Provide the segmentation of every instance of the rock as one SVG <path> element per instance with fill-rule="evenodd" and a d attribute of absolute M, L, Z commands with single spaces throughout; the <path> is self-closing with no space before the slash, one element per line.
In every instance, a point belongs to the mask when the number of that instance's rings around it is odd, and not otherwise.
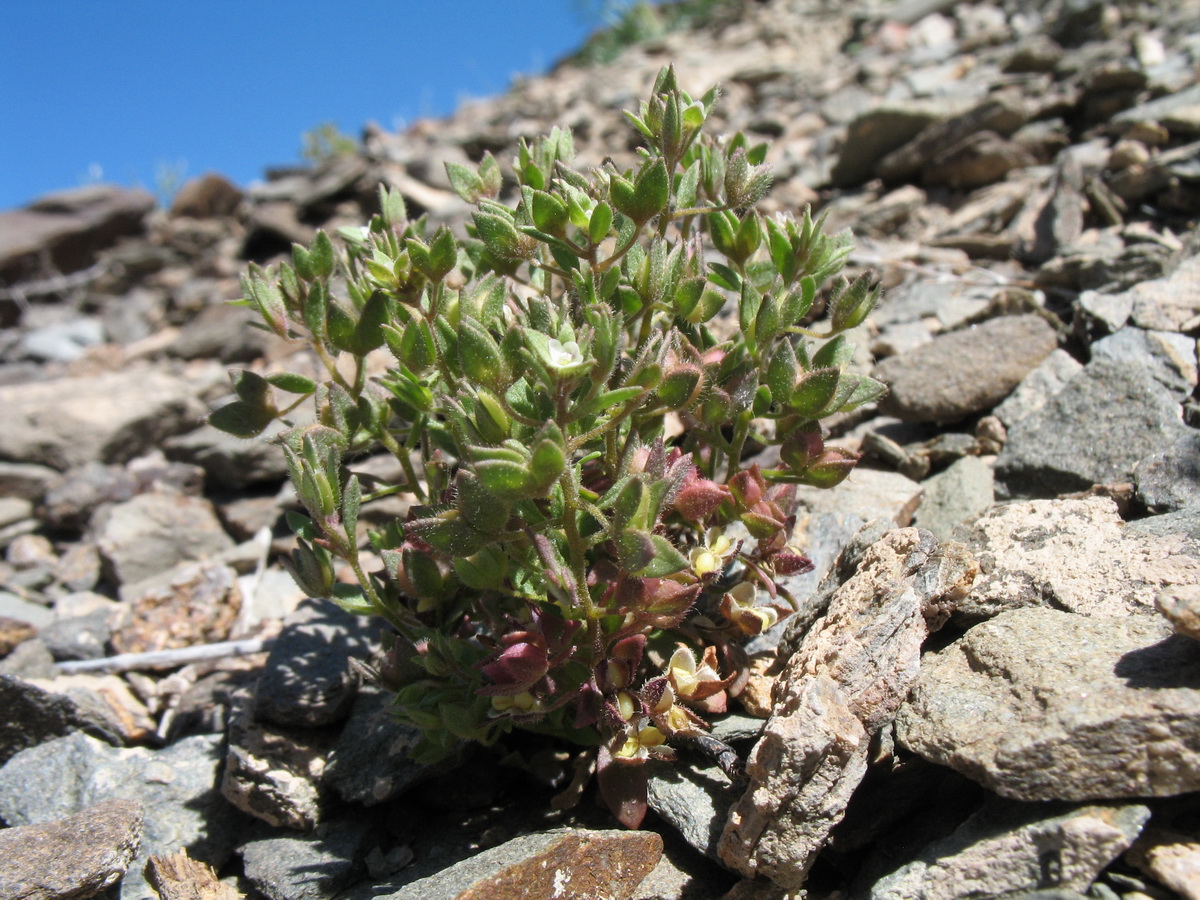
<path fill-rule="evenodd" d="M 250 440 L 237 438 L 208 425 L 169 439 L 163 444 L 167 458 L 203 467 L 209 487 L 235 491 L 240 491 L 251 485 L 267 482 L 279 483 L 287 478 L 286 462 L 278 447 L 266 441 L 283 428 L 269 428 L 264 436 Z"/>
<path fill-rule="evenodd" d="M 1147 330 L 1182 331 L 1193 324 L 1200 313 L 1200 254 L 1185 259 L 1171 274 L 1163 278 L 1142 282 L 1129 290 L 1126 295 L 1132 302 L 1131 320 L 1138 326 Z"/>
<path fill-rule="evenodd" d="M 973 623 L 1012 609 L 1040 606 L 1091 616 L 1122 616 L 1153 611 L 1155 595 L 1168 586 L 1200 583 L 1200 546 L 1180 535 L 1160 537 L 1125 529 L 1112 499 L 1096 497 L 1076 500 L 1036 500 L 997 506 L 957 534 L 979 561 L 980 575 L 969 594 L 958 603 L 955 620 Z"/>
<path fill-rule="evenodd" d="M 931 531 L 939 540 L 949 540 L 956 526 L 985 512 L 995 502 L 992 470 L 989 464 L 978 457 L 966 456 L 954 463 L 943 472 L 927 481 L 921 502 L 914 516 L 913 525 Z"/>
<path fill-rule="evenodd" d="M 40 361 L 55 362 L 69 362 L 82 357 L 88 348 L 104 342 L 105 336 L 102 323 L 97 319 L 84 316 L 54 325 L 44 326 L 28 332 L 21 339 L 20 348 L 26 356 Z"/>
<path fill-rule="evenodd" d="M 1174 585 L 1160 592 L 1155 599 L 1155 605 L 1159 612 L 1170 622 L 1177 633 L 1200 641 L 1200 585 Z"/>
<path fill-rule="evenodd" d="M 370 806 L 384 802 L 401 794 L 428 774 L 429 767 L 412 761 L 408 751 L 420 740 L 420 732 L 413 727 L 399 722 L 390 714 L 392 694 L 377 688 L 364 686 L 355 699 L 350 714 L 327 761 L 322 778 L 344 801 Z"/>
<path fill-rule="evenodd" d="M 185 849 L 171 854 L 150 857 L 145 868 L 146 879 L 162 900 L 242 900 L 242 895 L 233 887 L 218 880 L 211 867 L 189 858 Z"/>
<path fill-rule="evenodd" d="M 239 696 L 230 712 L 228 736 L 228 753 L 221 783 L 221 794 L 235 807 L 278 828 L 310 831 L 321 818 L 323 800 L 320 783 L 326 758 L 335 735 L 314 730 L 289 732 L 260 725 L 252 720 L 253 706 L 245 696 Z"/>
<path fill-rule="evenodd" d="M 1171 828 L 1158 826 L 1152 821 L 1124 858 L 1150 876 L 1188 900 L 1200 899 L 1200 841 L 1194 833 L 1186 834 Z"/>
<path fill-rule="evenodd" d="M 68 900 L 95 896 L 124 876 L 139 848 L 143 826 L 143 809 L 138 801 L 115 799 L 101 802 L 61 820 L 0 829 L 0 895 L 10 900 Z"/>
<path fill-rule="evenodd" d="M 121 743 L 145 742 L 155 738 L 156 725 L 147 708 L 133 692 L 125 680 L 113 674 L 89 674 L 85 673 L 67 674 L 56 673 L 51 677 L 28 676 L 29 683 L 55 695 L 67 698 L 87 714 L 105 723 L 108 729 L 119 737 Z"/>
<path fill-rule="evenodd" d="M 1188 506 L 1176 512 L 1149 517 L 1128 523 L 1128 529 L 1131 531 L 1157 535 L 1166 535 L 1181 534 L 1190 537 L 1193 541 L 1200 542 L 1200 503 Z"/>
<path fill-rule="evenodd" d="M 25 621 L 11 618 L 5 615 L 0 615 L 0 658 L 8 656 L 18 645 L 32 638 L 38 633 L 37 628 Z"/>
<path fill-rule="evenodd" d="M 1200 657 L 1191 639 L 1171 635 L 1168 624 L 1155 616 L 1095 617 L 1042 608 L 1007 611 L 973 628 L 961 639 L 925 661 L 915 687 L 897 719 L 897 737 L 907 747 L 931 761 L 951 767 L 1005 797 L 1024 800 L 1089 800 L 1172 795 L 1200 789 Z"/>
<path fill-rule="evenodd" d="M 371 823 L 358 814 L 350 814 L 331 821 L 316 834 L 303 836 L 287 835 L 250 841 L 241 848 L 245 876 L 250 883 L 269 900 L 322 900 L 336 895 L 362 867 L 362 859 L 371 830 Z"/>
<path fill-rule="evenodd" d="M 41 464 L 61 470 L 93 461 L 112 463 L 125 462 L 150 450 L 165 438 L 190 429 L 204 412 L 186 382 L 158 370 L 132 370 L 79 378 L 65 378 L 33 384 L 0 387 L 0 408 L 5 409 L 5 428 L 0 430 L 0 457 L 15 462 Z"/>
<path fill-rule="evenodd" d="M 243 198 L 242 190 L 218 173 L 209 172 L 184 184 L 174 196 L 169 210 L 172 217 L 215 218 L 232 215 L 237 209 Z"/>
<path fill-rule="evenodd" d="M 916 106 L 910 108 L 881 106 L 863 114 L 850 123 L 844 144 L 832 172 L 832 182 L 839 186 L 853 186 L 869 179 L 877 162 L 890 152 L 906 143 L 936 118 L 937 114 L 932 108 Z"/>
<path fill-rule="evenodd" d="M 114 650 L 119 653 L 140 653 L 179 648 L 228 640 L 239 615 L 243 601 L 237 574 L 231 567 L 215 561 L 196 563 L 183 563 L 166 572 L 131 585 L 123 585 L 121 595 L 128 610 L 127 620 L 114 631 L 111 639 Z"/>
<path fill-rule="evenodd" d="M 910 422 L 953 422 L 972 414 L 989 410 L 1007 396 L 1057 346 L 1054 330 L 1037 315 L 997 317 L 970 329 L 943 335 L 907 353 L 883 361 L 876 369 L 875 376 L 889 385 L 890 392 L 881 405 L 884 411 Z"/>
<path fill-rule="evenodd" d="M 721 769 L 714 765 L 703 765 L 692 759 L 674 763 L 652 763 L 649 777 L 648 800 L 650 808 L 681 835 L 688 845 L 718 862 L 717 848 L 728 812 L 736 796 L 736 786 Z"/>
<path fill-rule="evenodd" d="M 9 283 L 25 278 L 50 274 L 42 269 L 47 261 L 57 273 L 70 273 L 91 266 L 99 251 L 111 246 L 118 238 L 141 232 L 145 216 L 156 206 L 153 196 L 141 189 L 127 189 L 109 185 L 93 185 L 45 195 L 22 209 L 0 213 L 0 278 Z"/>
<path fill-rule="evenodd" d="M 80 731 L 114 744 L 121 743 L 120 736 L 108 717 L 82 707 L 72 699 L 64 695 L 51 693 L 12 675 L 0 673 L 0 704 L 6 712 L 0 723 L 0 763 L 5 762 L 20 752 Z"/>
<path fill-rule="evenodd" d="M 58 472 L 48 467 L 35 464 L 0 462 L 0 496 L 12 499 L 20 499 L 36 502 L 40 500 L 46 491 L 60 476 Z"/>
<path fill-rule="evenodd" d="M 117 585 L 132 585 L 167 571 L 177 563 L 215 555 L 232 548 L 234 541 L 224 532 L 210 501 L 168 491 L 152 491 L 118 504 L 101 509 L 93 519 L 92 525 L 105 569 Z"/>
<path fill-rule="evenodd" d="M 258 684 L 255 716 L 258 721 L 289 727 L 319 727 L 344 721 L 349 714 L 357 689 L 357 680 L 349 666 L 348 658 L 369 659 L 371 644 L 379 626 L 366 618 L 351 615 L 330 601 L 307 599 L 285 620 L 282 633 L 273 646 Z"/>
<path fill-rule="evenodd" d="M 1043 497 L 1087 489 L 1093 485 L 1131 480 L 1136 462 L 1187 433 L 1174 398 L 1163 389 L 1144 368 L 1123 366 L 1103 359 L 1092 362 L 1039 410 L 1013 424 L 995 467 L 998 497 Z"/>
<path fill-rule="evenodd" d="M 380 883 L 347 893 L 342 900 L 484 900 L 523 900 L 535 897 L 553 897 L 557 900 L 591 900 L 601 897 L 623 900 L 634 898 L 637 887 L 659 862 L 664 842 L 656 833 L 644 831 L 595 831 L 564 829 L 519 837 L 492 848 L 429 877 L 416 880 L 395 891 Z"/>
<path fill-rule="evenodd" d="M 975 563 L 951 544 L 940 550 L 932 535 L 914 528 L 892 531 L 869 549 L 855 575 L 833 593 L 828 612 L 804 637 L 798 651 L 786 661 L 775 688 L 775 707 L 746 765 L 751 784 L 732 809 L 717 849 L 723 862 L 746 876 L 764 876 L 788 890 L 800 887 L 833 826 L 842 818 L 851 794 L 865 774 L 870 738 L 891 720 L 917 676 L 921 645 L 930 630 L 940 626 L 973 579 Z"/>
<path fill-rule="evenodd" d="M 1062 804 L 1046 805 L 1001 801 L 991 802 L 961 825 L 951 836 L 929 846 L 917 859 L 877 882 L 870 891 L 870 900 L 898 900 L 920 896 L 924 900 L 953 900 L 967 896 L 995 897 L 1023 890 L 1048 890 L 1062 888 L 1084 892 L 1103 869 L 1135 841 L 1151 811 L 1142 805 L 1091 806 L 1064 808 Z"/>
<path fill-rule="evenodd" d="M 255 321 L 261 324 L 261 319 L 256 312 L 247 308 L 231 306 L 228 301 L 239 297 L 235 286 L 220 292 L 225 295 L 224 301 L 206 306 L 187 322 L 167 348 L 168 355 L 187 360 L 215 358 L 226 364 L 248 363 L 267 355 L 272 345 L 272 336 L 252 325 Z"/>
<path fill-rule="evenodd" d="M 1173 512 L 1200 503 L 1200 432 L 1192 431 L 1178 438 L 1175 443 L 1140 460 L 1134 467 L 1133 473 L 1139 501 L 1152 513 Z"/>
<path fill-rule="evenodd" d="M 1176 332 L 1148 331 L 1134 327 L 1125 327 L 1113 334 L 1094 342 L 1090 347 L 1092 359 L 1109 359 L 1126 366 L 1146 368 L 1159 383 L 1181 400 L 1189 396 L 1197 383 L 1196 340 Z"/>
<path fill-rule="evenodd" d="M 190 737 L 159 751 L 111 748 L 79 732 L 26 750 L 11 758 L 0 771 L 0 816 L 11 825 L 27 825 L 54 821 L 101 802 L 136 795 L 145 809 L 143 840 L 136 858 L 122 884 L 120 900 L 151 900 L 153 896 L 142 875 L 142 869 L 149 854 L 169 852 L 185 844 L 198 859 L 219 867 L 228 857 L 236 840 L 236 815 L 214 788 L 221 760 L 219 736 Z"/>

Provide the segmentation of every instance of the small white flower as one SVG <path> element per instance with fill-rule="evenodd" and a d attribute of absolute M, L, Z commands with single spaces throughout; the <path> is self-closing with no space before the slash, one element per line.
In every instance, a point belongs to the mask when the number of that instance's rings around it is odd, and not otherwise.
<path fill-rule="evenodd" d="M 583 363 L 583 357 L 578 343 L 574 341 L 561 342 L 556 339 L 549 339 L 548 344 L 548 364 L 555 369 L 564 369 Z"/>

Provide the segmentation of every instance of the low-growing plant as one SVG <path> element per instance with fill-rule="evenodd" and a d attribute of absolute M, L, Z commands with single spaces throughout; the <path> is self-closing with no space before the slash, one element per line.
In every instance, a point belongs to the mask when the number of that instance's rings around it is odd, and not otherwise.
<path fill-rule="evenodd" d="M 321 384 L 298 374 L 233 373 L 236 400 L 211 414 L 214 426 L 249 437 L 313 398 L 317 421 L 288 428 L 279 439 L 305 515 L 289 514 L 298 544 L 287 564 L 306 593 L 387 620 L 390 642 L 375 675 L 395 692 L 394 714 L 424 735 L 414 757 L 431 762 L 466 740 L 489 744 L 516 727 L 556 735 L 592 749 L 602 795 L 621 821 L 634 828 L 645 814 L 646 759 L 672 756 L 672 743 L 696 741 L 746 681 L 745 640 L 773 626 L 791 607 L 779 579 L 812 566 L 792 545 L 796 485 L 834 486 L 848 475 L 858 457 L 824 443 L 819 420 L 879 398 L 883 385 L 846 369 L 852 350 L 842 333 L 862 322 L 878 299 L 866 276 L 820 288 L 843 268 L 852 245 L 847 233 L 829 237 L 812 215 L 763 217 L 753 208 L 771 184 L 763 145 L 750 147 L 742 134 L 721 142 L 701 133 L 719 92 L 692 99 L 667 67 L 630 121 L 645 142 L 635 167 L 573 168 L 572 134 L 560 129 L 518 148 L 510 201 L 499 163 L 487 154 L 477 167 L 447 166 L 454 189 L 476 208 L 465 238 L 408 218 L 400 194 L 380 188 L 380 212 L 362 229 L 342 229 L 337 244 L 323 233 L 273 270 L 252 266 L 244 280 L 245 300 L 282 339 L 308 342 L 328 375 Z M 408 518 L 358 536 L 362 505 L 396 493 L 413 496 Z M 394 455 L 404 476 L 393 484 L 352 472 L 355 460 L 377 449 Z M 778 445 L 778 465 L 743 465 L 747 447 Z M 367 356 L 386 347 L 387 374 L 369 379 Z M 820 307 L 828 324 L 809 326 Z"/>

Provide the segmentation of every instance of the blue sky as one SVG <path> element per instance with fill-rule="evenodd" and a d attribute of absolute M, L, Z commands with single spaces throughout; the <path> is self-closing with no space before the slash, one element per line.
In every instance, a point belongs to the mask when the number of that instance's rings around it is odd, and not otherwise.
<path fill-rule="evenodd" d="M 513 74 L 543 71 L 582 43 L 593 26 L 577 0 L 287 0 L 48 0 L 6 3 L 0 29 L 0 210 L 19 206 L 41 194 L 98 180 L 155 190 L 160 170 L 192 177 L 213 169 L 243 184 L 261 177 L 264 167 L 298 161 L 302 133 L 327 120 L 354 137 L 369 119 L 392 131 L 420 117 L 448 115 L 463 97 L 483 97 L 505 90 Z"/>

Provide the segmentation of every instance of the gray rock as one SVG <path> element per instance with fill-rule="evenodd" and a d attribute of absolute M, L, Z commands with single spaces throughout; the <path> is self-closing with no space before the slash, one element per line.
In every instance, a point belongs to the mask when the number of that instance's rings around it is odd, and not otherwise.
<path fill-rule="evenodd" d="M 1128 531 L 1157 535 L 1166 535 L 1181 534 L 1190 537 L 1193 541 L 1200 542 L 1200 502 L 1183 508 L 1175 512 L 1149 517 L 1128 523 Z"/>
<path fill-rule="evenodd" d="M 267 439 L 283 428 L 270 428 L 263 437 L 250 440 L 237 438 L 208 425 L 169 439 L 162 446 L 169 459 L 198 465 L 205 470 L 206 484 L 212 488 L 239 491 L 251 485 L 263 482 L 280 482 L 287 478 L 286 462 L 279 447 L 268 443 Z"/>
<path fill-rule="evenodd" d="M 1192 85 L 1186 89 L 1139 104 L 1116 114 L 1113 118 L 1114 123 L 1162 122 L 1164 118 L 1185 109 L 1200 104 L 1200 85 Z"/>
<path fill-rule="evenodd" d="M 969 594 L 959 603 L 955 615 L 961 622 L 977 622 L 1007 610 L 1038 605 L 1092 616 L 1122 616 L 1153 611 L 1156 593 L 1169 585 L 1200 583 L 1200 546 L 1181 535 L 1154 536 L 1125 529 L 1112 499 L 1096 497 L 1076 500 L 1037 500 L 998 506 L 955 535 L 968 546 L 980 564 L 980 575 Z"/>
<path fill-rule="evenodd" d="M 939 548 L 933 536 L 916 528 L 892 531 L 867 551 L 857 573 L 833 593 L 827 614 L 806 633 L 797 653 L 788 659 L 775 685 L 773 712 L 746 765 L 751 784 L 732 808 L 717 849 L 721 860 L 745 876 L 763 876 L 788 889 L 800 887 L 834 825 L 843 817 L 850 797 L 865 773 L 872 736 L 891 721 L 917 675 L 921 645 L 930 631 L 940 626 L 975 575 L 975 562 L 952 544 Z"/>
<path fill-rule="evenodd" d="M 92 185 L 45 195 L 22 209 L 0 213 L 0 278 L 8 284 L 26 277 L 44 275 L 43 266 L 47 260 L 55 272 L 68 273 L 85 268 L 94 262 L 98 251 L 111 246 L 118 238 L 141 232 L 144 218 L 156 206 L 153 196 L 141 189 L 127 189 L 109 185 Z"/>
<path fill-rule="evenodd" d="M 882 106 L 864 113 L 850 123 L 845 141 L 831 175 L 835 186 L 854 186 L 870 178 L 877 162 L 889 153 L 908 142 L 939 116 L 934 106 L 926 104 L 907 107 Z"/>
<path fill-rule="evenodd" d="M 212 556 L 232 548 L 235 544 L 222 527 L 210 501 L 168 491 L 152 491 L 115 505 L 102 508 L 93 519 L 92 526 L 104 566 L 116 584 L 134 584 L 168 570 L 177 563 Z"/>
<path fill-rule="evenodd" d="M 190 429 L 204 412 L 186 382 L 160 371 L 131 369 L 126 371 L 12 386 L 0 386 L 0 408 L 5 409 L 5 427 L 0 430 L 0 457 L 11 461 L 42 464 L 62 470 L 92 461 L 111 463 L 124 462 L 145 453 L 167 437 Z"/>
<path fill-rule="evenodd" d="M 906 421 L 917 422 L 953 422 L 972 414 L 989 410 L 1012 392 L 1025 376 L 1055 349 L 1056 337 L 1053 329 L 1038 315 L 1020 315 L 991 319 L 978 326 L 944 335 L 905 354 L 885 360 L 876 368 L 875 376 L 889 385 L 891 391 L 882 403 L 883 410 Z"/>
<path fill-rule="evenodd" d="M 42 361 L 69 362 L 82 356 L 87 348 L 103 342 L 105 337 L 102 323 L 97 319 L 84 316 L 61 323 L 35 329 L 22 336 L 20 348 L 26 356 Z"/>
<path fill-rule="evenodd" d="M 23 463 L 0 462 L 0 496 L 37 502 L 54 482 L 61 477 L 55 470 L 45 466 Z"/>
<path fill-rule="evenodd" d="M 1152 514 L 1177 511 L 1200 503 L 1200 432 L 1192 431 L 1178 439 L 1173 445 L 1140 460 L 1135 466 L 1133 474 L 1139 500 Z"/>
<path fill-rule="evenodd" d="M 0 591 L 0 615 L 8 618 L 26 622 L 38 628 L 49 625 L 55 615 L 48 607 L 24 599 L 16 594 L 6 591 Z"/>
<path fill-rule="evenodd" d="M 0 721 L 0 764 L 23 751 L 79 731 L 92 735 L 114 744 L 121 744 L 119 735 L 105 717 L 81 706 L 65 695 L 50 693 L 10 674 L 0 674 L 0 706 L 5 712 Z"/>
<path fill-rule="evenodd" d="M 227 302 L 206 306 L 183 327 L 180 333 L 167 349 L 169 355 L 187 360 L 215 358 L 226 364 L 247 363 L 264 356 L 271 345 L 271 335 L 251 325 L 252 321 L 261 324 L 261 317 L 252 309 L 230 306 Z M 237 299 L 237 293 L 225 299 Z"/>
<path fill-rule="evenodd" d="M 253 707 L 246 696 L 238 695 L 229 714 L 227 757 L 221 783 L 221 794 L 235 807 L 278 828 L 309 830 L 316 826 L 321 817 L 323 802 L 320 779 L 334 734 L 312 730 L 289 733 L 266 727 L 252 720 Z"/>
<path fill-rule="evenodd" d="M 328 759 L 322 778 L 343 800 L 371 806 L 396 797 L 428 775 L 429 767 L 412 761 L 408 752 L 420 738 L 420 732 L 412 726 L 398 722 L 389 712 L 392 699 L 391 693 L 372 687 L 364 686 L 355 699 L 349 716 Z"/>
<path fill-rule="evenodd" d="M 467 900 L 471 898 L 552 897 L 556 900 L 592 900 L 601 896 L 622 900 L 634 896 L 635 889 L 660 861 L 663 843 L 659 835 L 646 831 L 595 831 L 563 829 L 518 837 L 434 874 L 393 890 L 386 884 L 366 885 L 344 893 L 338 900 Z"/>
<path fill-rule="evenodd" d="M 1108 359 L 1126 366 L 1146 368 L 1154 378 L 1181 401 L 1189 395 L 1197 384 L 1196 339 L 1175 332 L 1146 330 L 1134 327 L 1125 327 L 1115 333 L 1091 344 L 1091 359 Z"/>
<path fill-rule="evenodd" d="M 917 683 L 897 719 L 897 736 L 905 746 L 929 760 L 955 769 L 1003 796 L 1023 800 L 1091 800 L 1174 795 L 1200 789 L 1200 655 L 1191 639 L 1171 634 L 1170 625 L 1157 616 L 1091 617 L 1050 609 L 1034 608 L 1005 612 L 971 629 L 963 638 L 923 662 Z"/>
<path fill-rule="evenodd" d="M 143 826 L 143 809 L 138 801 L 114 799 L 102 802 L 61 820 L 0 830 L 0 895 L 9 900 L 69 900 L 95 896 L 124 876 L 140 845 Z"/>
<path fill-rule="evenodd" d="M 1140 327 L 1148 330 L 1179 331 L 1195 327 L 1196 320 L 1200 313 L 1200 254 L 1184 260 L 1169 276 L 1137 284 L 1127 292 L 1132 301 L 1132 322 Z"/>
<path fill-rule="evenodd" d="M 917 859 L 877 882 L 870 891 L 870 900 L 906 900 L 917 896 L 926 900 L 954 900 L 968 896 L 994 897 L 1024 890 L 1070 889 L 1081 892 L 1087 890 L 1100 871 L 1131 845 L 1150 816 L 1149 808 L 1139 805 L 1090 806 L 1063 809 L 1063 804 L 1051 805 L 993 801 L 965 822 L 950 836 L 929 846 Z"/>
<path fill-rule="evenodd" d="M 269 900 L 320 900 L 334 896 L 362 869 L 362 859 L 371 830 L 371 823 L 360 815 L 352 814 L 331 821 L 316 834 L 300 836 L 288 835 L 250 841 L 241 848 L 245 877 Z"/>
<path fill-rule="evenodd" d="M 54 821 L 104 801 L 136 796 L 145 808 L 144 835 L 138 854 L 121 887 L 120 900 L 156 900 L 156 896 L 141 874 L 149 854 L 169 853 L 186 844 L 193 857 L 220 868 L 236 844 L 236 814 L 214 787 L 221 761 L 220 736 L 189 737 L 158 752 L 141 749 L 116 749 L 78 733 L 25 750 L 11 758 L 0 771 L 0 816 L 11 825 L 27 825 Z"/>
<path fill-rule="evenodd" d="M 722 770 L 714 765 L 699 764 L 692 759 L 677 763 L 652 763 L 647 794 L 649 806 L 666 822 L 679 833 L 690 846 L 712 859 L 718 860 L 717 847 L 730 808 L 736 797 L 736 787 Z"/>
<path fill-rule="evenodd" d="M 289 727 L 317 727 L 345 721 L 350 712 L 358 685 L 348 663 L 349 658 L 368 659 L 379 626 L 365 617 L 352 616 L 330 601 L 307 599 L 285 620 L 282 632 L 272 648 L 257 686 L 255 716 L 259 721 Z"/>
<path fill-rule="evenodd" d="M 1087 290 L 1080 294 L 1074 304 L 1076 321 L 1089 324 L 1092 328 L 1101 325 L 1103 332 L 1111 334 L 1117 332 L 1125 326 L 1133 311 L 1133 298 L 1126 293 L 1104 293 L 1094 290 Z"/>
<path fill-rule="evenodd" d="M 995 465 L 998 497 L 1043 497 L 1083 490 L 1096 485 L 1131 480 L 1135 463 L 1186 433 L 1177 402 L 1144 368 L 1124 366 L 1102 359 L 1091 363 L 1038 411 L 1016 422 L 1008 431 L 1008 440 Z"/>
<path fill-rule="evenodd" d="M 933 318 L 942 332 L 949 332 L 962 327 L 989 307 L 997 293 L 997 288 L 983 287 L 957 279 L 938 281 L 922 278 L 908 281 L 888 291 L 886 303 L 882 303 L 872 314 L 872 319 L 881 331 L 897 324 Z"/>
<path fill-rule="evenodd" d="M 994 481 L 991 466 L 979 457 L 966 456 L 951 465 L 948 469 L 925 482 L 925 488 L 921 503 L 914 516 L 913 525 L 931 531 L 940 541 L 951 537 L 956 526 L 985 512 L 994 503 Z"/>

